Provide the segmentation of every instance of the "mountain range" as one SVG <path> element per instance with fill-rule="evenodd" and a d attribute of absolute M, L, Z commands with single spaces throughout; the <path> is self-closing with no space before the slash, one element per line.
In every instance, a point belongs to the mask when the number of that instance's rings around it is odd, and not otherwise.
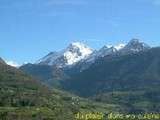
<path fill-rule="evenodd" d="M 42 58 L 36 62 L 36 64 L 43 65 L 56 66 L 60 68 L 62 68 L 75 65 L 80 62 L 83 62 L 92 63 L 97 59 L 104 56 L 118 54 L 123 55 L 140 52 L 140 51 L 144 51 L 150 48 L 149 46 L 142 42 L 141 42 L 137 39 L 132 39 L 127 45 L 121 44 L 119 46 L 115 46 L 107 45 L 103 46 L 102 48 L 98 50 L 94 50 L 82 43 L 78 42 L 71 43 L 68 47 L 61 51 L 57 52 L 51 52 L 47 55 Z"/>
<path fill-rule="evenodd" d="M 19 68 L 29 75 L 30 75 L 38 79 L 47 85 L 52 88 L 57 88 L 62 90 L 67 91 L 79 96 L 88 98 L 99 102 L 106 103 L 122 105 L 129 112 L 134 112 L 132 113 L 141 112 L 156 112 L 160 111 L 159 107 L 160 93 L 159 95 L 160 85 L 160 68 L 159 70 L 160 62 L 160 47 L 151 47 L 137 39 L 132 39 L 125 45 L 121 45 L 121 47 L 117 49 L 117 48 L 113 46 L 109 46 L 105 45 L 100 50 L 94 50 L 81 43 L 75 43 L 84 46 L 85 51 L 89 50 L 88 54 L 81 53 L 81 47 L 71 45 L 57 55 L 53 54 L 49 54 L 39 61 L 34 64 L 27 64 Z M 66 57 L 65 53 L 69 51 L 74 56 L 70 57 Z M 72 64 L 68 64 L 67 60 L 69 62 L 71 58 Z M 51 61 L 53 60 L 52 64 L 47 61 Z"/>
<path fill-rule="evenodd" d="M 120 46 L 110 46 L 106 45 L 97 51 L 90 48 L 82 43 L 72 43 L 65 49 L 59 52 L 52 52 L 50 53 L 33 64 L 26 64 L 17 69 L 6 64 L 4 60 L 0 58 L 0 118 L 11 120 L 12 118 L 29 120 L 34 118 L 36 120 L 42 119 L 53 120 L 74 120 L 75 113 L 80 112 L 101 112 L 107 114 L 110 112 L 123 113 L 133 113 L 137 114 L 141 113 L 160 112 L 160 92 L 159 94 L 160 88 L 160 47 L 152 47 L 136 39 L 132 39 L 125 45 L 121 44 Z"/>
<path fill-rule="evenodd" d="M 29 76 L 20 70 L 17 69 L 8 65 L 0 58 L 0 119 L 3 120 L 75 120 L 75 114 L 80 113 L 89 112 L 96 112 L 109 113 L 109 111 L 113 111 L 118 112 L 122 111 L 126 112 L 124 108 L 117 104 L 104 104 L 90 100 L 82 98 L 79 97 L 66 92 L 55 89 L 51 89 L 49 88 L 38 80 L 30 76 Z"/>
<path fill-rule="evenodd" d="M 71 43 L 67 48 L 59 52 L 52 52 L 47 55 L 41 59 L 37 61 L 36 65 L 37 64 L 46 65 L 52 65 L 50 66 L 54 65 L 60 68 L 63 67 L 67 66 L 72 65 L 77 62 L 81 60 L 90 55 L 90 54 L 94 51 L 85 45 L 81 43 L 77 42 L 74 43 Z"/>
<path fill-rule="evenodd" d="M 146 51 L 152 48 L 148 46 L 148 45 L 142 42 L 141 42 L 137 39 L 132 39 L 126 45 L 122 44 L 121 44 L 117 46 L 106 45 L 102 47 L 102 48 L 98 50 L 94 50 L 90 48 L 82 43 L 77 42 L 75 43 L 71 43 L 68 47 L 63 50 L 59 52 L 50 52 L 50 53 L 39 60 L 34 64 L 26 64 L 20 67 L 20 69 L 31 75 L 40 79 L 49 85 L 57 85 L 57 80 L 61 80 L 70 77 L 70 75 L 81 72 L 86 69 L 88 68 L 98 60 L 98 59 L 103 58 L 107 56 L 109 57 L 110 56 L 114 57 L 117 56 L 124 56 L 130 54 L 134 54 Z"/>

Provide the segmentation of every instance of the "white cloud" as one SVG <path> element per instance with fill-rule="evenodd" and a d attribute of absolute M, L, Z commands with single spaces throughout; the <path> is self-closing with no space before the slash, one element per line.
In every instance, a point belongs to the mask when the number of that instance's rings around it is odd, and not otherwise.
<path fill-rule="evenodd" d="M 9 65 L 14 67 L 18 67 L 21 66 L 17 63 L 13 61 L 4 61 Z"/>

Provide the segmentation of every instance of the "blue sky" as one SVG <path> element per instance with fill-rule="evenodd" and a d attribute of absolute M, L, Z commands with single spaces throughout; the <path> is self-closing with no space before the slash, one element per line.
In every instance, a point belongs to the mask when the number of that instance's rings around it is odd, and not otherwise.
<path fill-rule="evenodd" d="M 105 44 L 112 44 L 125 43 L 132 38 L 138 38 L 145 42 L 154 46 L 160 46 L 160 0 L 0 0 L 0 56 L 6 60 L 10 61 L 14 61 L 20 64 L 27 62 L 34 62 L 38 59 L 42 57 L 51 51 L 57 51 L 62 49 L 67 46 L 70 42 L 77 41 L 81 41 L 85 43 L 93 48 L 97 49 L 101 47 Z"/>

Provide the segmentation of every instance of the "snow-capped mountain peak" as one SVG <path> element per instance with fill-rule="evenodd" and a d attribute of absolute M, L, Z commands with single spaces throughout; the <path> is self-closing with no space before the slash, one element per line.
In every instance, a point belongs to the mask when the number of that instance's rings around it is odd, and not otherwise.
<path fill-rule="evenodd" d="M 106 56 L 107 55 L 111 54 L 117 51 L 117 50 L 114 46 L 110 46 L 106 45 L 105 46 L 101 48 L 98 52 L 98 55 L 102 57 Z"/>
<path fill-rule="evenodd" d="M 74 42 L 70 44 L 69 45 L 66 49 L 65 49 L 59 52 L 53 52 L 49 53 L 49 54 L 38 61 L 37 64 L 50 65 L 56 65 L 58 67 L 63 67 L 69 65 L 71 65 L 81 60 L 82 59 L 83 59 L 92 53 L 93 51 L 92 49 L 82 43 L 78 42 Z"/>
<path fill-rule="evenodd" d="M 125 47 L 125 44 L 121 43 L 120 44 L 113 46 L 118 50 L 119 50 Z"/>
<path fill-rule="evenodd" d="M 93 63 L 99 58 L 106 57 L 104 56 L 121 55 L 125 55 L 135 53 L 142 51 L 148 50 L 150 47 L 144 43 L 137 39 L 133 39 L 127 44 L 121 44 L 123 43 L 114 46 L 110 45 L 106 45 L 101 48 L 102 49 L 97 50 L 93 50 L 84 44 L 80 42 L 74 42 L 70 44 L 69 45 L 68 47 L 63 50 L 59 52 L 52 52 L 50 53 L 46 56 L 39 60 L 36 64 L 49 65 L 54 65 L 61 68 L 68 66 L 72 66 L 77 64 L 75 63 L 85 63 L 85 66 Z"/>
<path fill-rule="evenodd" d="M 138 52 L 141 51 L 145 50 L 150 48 L 148 45 L 142 42 L 138 39 L 133 39 L 124 47 L 129 49 L 130 49 L 130 50 Z"/>
<path fill-rule="evenodd" d="M 73 42 L 75 43 L 71 43 L 64 51 L 64 54 L 63 55 L 66 60 L 66 64 L 69 65 L 71 65 L 81 60 L 82 59 L 83 59 L 92 53 L 94 51 L 92 49 L 82 43 L 78 42 Z"/>
<path fill-rule="evenodd" d="M 151 47 L 146 44 L 142 42 L 138 39 L 134 39 L 130 40 L 128 44 L 123 48 L 120 50 L 121 54 L 125 54 L 136 53 L 142 51 L 144 51 L 150 49 L 150 48 Z"/>
<path fill-rule="evenodd" d="M 56 59 L 58 59 L 59 56 L 60 58 L 60 52 L 51 52 L 36 62 L 36 64 L 48 65 L 52 65 Z"/>
<path fill-rule="evenodd" d="M 118 51 L 117 50 L 114 46 L 108 45 L 103 46 L 101 49 L 100 49 L 97 51 L 95 51 L 89 56 L 85 59 L 84 60 L 85 62 L 90 63 L 95 63 L 93 62 L 99 58 L 101 58 L 105 56 L 110 55 Z"/>
<path fill-rule="evenodd" d="M 93 51 L 93 50 L 84 44 L 79 42 L 74 42 L 70 44 L 65 50 L 65 52 L 68 52 L 69 51 L 73 53 L 78 52 L 82 54 L 82 56 L 85 56 L 92 53 Z"/>

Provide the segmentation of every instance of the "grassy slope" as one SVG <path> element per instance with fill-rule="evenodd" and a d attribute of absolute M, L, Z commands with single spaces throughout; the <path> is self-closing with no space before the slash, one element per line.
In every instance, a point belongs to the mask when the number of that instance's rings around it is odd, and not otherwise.
<path fill-rule="evenodd" d="M 34 80 L 15 68 L 9 66 L 4 64 L 5 63 L 0 63 L 0 119 L 5 120 L 74 120 L 74 115 L 78 112 L 101 112 L 118 111 L 116 112 L 122 111 L 126 111 L 121 106 L 114 104 L 106 104 L 94 102 L 91 101 L 86 99 L 80 98 L 76 96 L 54 89 L 55 90 L 50 90 L 45 86 L 39 83 L 38 81 Z"/>
<path fill-rule="evenodd" d="M 28 64 L 21 66 L 19 69 L 26 73 L 27 74 L 35 78 L 36 78 L 47 85 L 51 87 L 53 87 L 53 86 L 57 88 L 60 87 L 59 81 L 67 77 L 62 70 L 58 68 L 55 66 L 42 65 L 32 64 Z"/>

